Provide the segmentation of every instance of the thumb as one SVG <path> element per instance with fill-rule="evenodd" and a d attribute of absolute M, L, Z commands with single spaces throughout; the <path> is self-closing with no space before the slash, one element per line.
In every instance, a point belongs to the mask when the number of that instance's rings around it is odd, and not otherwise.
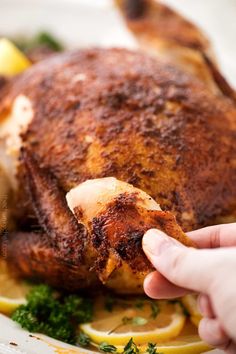
<path fill-rule="evenodd" d="M 214 250 L 199 250 L 186 247 L 173 238 L 171 238 L 164 233 L 158 230 L 152 229 L 145 234 L 143 238 L 143 249 L 146 255 L 155 268 L 166 278 L 175 285 L 199 292 L 208 293 L 209 287 L 214 279 L 216 261 L 219 264 L 219 258 L 212 252 L 218 252 Z"/>

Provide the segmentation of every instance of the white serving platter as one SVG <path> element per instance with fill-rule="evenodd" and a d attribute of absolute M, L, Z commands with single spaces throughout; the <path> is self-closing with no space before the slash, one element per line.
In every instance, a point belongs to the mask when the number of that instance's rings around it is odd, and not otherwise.
<path fill-rule="evenodd" d="M 136 49 L 137 45 L 134 39 L 124 26 L 122 20 L 110 0 L 0 0 L 0 33 L 11 36 L 25 34 L 30 35 L 42 30 L 50 31 L 59 37 L 70 47 L 103 46 L 118 46 Z M 181 11 L 204 29 L 211 39 L 220 65 L 228 79 L 236 88 L 236 67 L 235 63 L 236 57 L 236 23 L 235 19 L 236 5 L 236 0 L 166 0 L 166 2 Z M 40 335 L 31 336 L 28 332 L 22 330 L 19 326 L 3 315 L 0 315 L 0 354 L 60 354 L 89 353 L 89 351 L 73 347 Z M 220 354 L 219 349 L 210 353 Z"/>

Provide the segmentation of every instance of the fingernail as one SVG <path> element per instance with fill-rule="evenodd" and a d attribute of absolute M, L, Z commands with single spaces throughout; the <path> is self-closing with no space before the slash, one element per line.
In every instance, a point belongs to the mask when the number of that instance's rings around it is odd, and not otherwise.
<path fill-rule="evenodd" d="M 168 248 L 172 246 L 173 244 L 173 240 L 168 236 L 160 230 L 153 229 L 148 231 L 144 234 L 143 241 L 142 240 L 144 252 L 150 254 L 150 256 L 152 255 L 157 256 L 164 252 Z"/>

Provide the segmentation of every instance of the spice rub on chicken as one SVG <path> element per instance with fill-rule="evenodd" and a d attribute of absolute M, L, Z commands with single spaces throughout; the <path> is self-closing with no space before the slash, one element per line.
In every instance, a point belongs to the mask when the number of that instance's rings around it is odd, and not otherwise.
<path fill-rule="evenodd" d="M 88 49 L 58 55 L 35 65 L 13 81 L 7 84 L 0 100 L 0 110 L 7 112 L 6 119 L 11 120 L 12 106 L 23 97 L 31 118 L 20 134 L 20 150 L 12 156 L 17 164 L 17 194 L 15 210 L 19 220 L 28 218 L 24 231 L 10 234 L 4 248 L 6 257 L 19 273 L 25 277 L 40 279 L 57 286 L 73 290 L 93 286 L 102 283 L 118 292 L 134 293 L 142 291 L 142 278 L 152 269 L 141 248 L 141 237 L 148 228 L 159 228 L 187 245 L 191 245 L 190 241 L 180 228 L 186 231 L 220 220 L 233 218 L 235 214 L 236 180 L 235 144 L 236 132 L 236 107 L 231 99 L 211 93 L 204 84 L 179 68 L 150 57 L 144 54 L 123 49 Z M 31 225 L 39 224 L 39 232 L 33 232 Z"/>
<path fill-rule="evenodd" d="M 61 192 L 55 180 L 48 171 L 39 168 L 35 160 L 24 150 L 23 155 L 28 180 L 27 183 L 36 215 L 44 232 L 24 233 L 12 233 L 5 244 L 5 256 L 18 274 L 30 278 L 46 281 L 52 285 L 74 291 L 83 288 L 98 286 L 99 282 L 119 293 L 142 293 L 142 284 L 145 276 L 153 268 L 142 251 L 141 243 L 144 232 L 151 228 L 159 228 L 187 246 L 193 246 L 192 242 L 183 232 L 170 212 L 161 211 L 159 206 L 152 198 L 142 191 L 126 183 L 110 177 L 87 181 L 70 190 L 65 198 Z"/>

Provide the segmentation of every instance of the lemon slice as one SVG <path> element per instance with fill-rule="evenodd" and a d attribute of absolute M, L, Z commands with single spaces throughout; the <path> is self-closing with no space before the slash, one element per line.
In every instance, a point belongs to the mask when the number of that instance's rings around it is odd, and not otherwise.
<path fill-rule="evenodd" d="M 190 318 L 193 324 L 194 323 L 198 328 L 199 323 L 202 318 L 202 317 L 198 309 L 197 302 L 197 295 L 185 295 L 181 300 L 181 301 L 186 309 L 187 309 L 190 315 Z"/>
<path fill-rule="evenodd" d="M 3 38 L 1 39 L 0 40 L 0 74 L 3 75 L 8 76 L 12 76 L 20 73 L 29 67 L 31 64 L 30 62 L 24 54 L 11 42 L 7 39 Z"/>
<path fill-rule="evenodd" d="M 181 341 L 176 340 L 172 342 L 166 342 L 162 344 L 157 346 L 157 351 L 163 354 L 198 354 L 203 353 L 212 349 L 212 347 L 211 347 L 204 342 L 196 335 L 197 336 L 186 336 L 186 338 L 183 337 Z"/>
<path fill-rule="evenodd" d="M 138 308 L 131 304 L 127 304 L 126 308 L 118 305 L 111 313 L 98 312 L 98 315 L 95 314 L 95 318 L 93 322 L 81 325 L 80 329 L 90 337 L 93 342 L 98 344 L 104 342 L 117 346 L 122 345 L 122 346 L 126 345 L 130 338 L 132 337 L 135 343 L 140 346 L 149 342 L 158 342 L 172 339 L 177 336 L 183 328 L 186 319 L 180 305 L 177 303 L 173 304 L 166 301 L 160 301 L 156 302 L 155 306 L 158 306 L 158 313 L 154 319 L 151 310 L 154 302 L 153 301 L 150 307 L 150 301 L 145 301 L 142 308 Z"/>
<path fill-rule="evenodd" d="M 198 335 L 196 327 L 189 321 L 191 320 L 186 320 L 184 327 L 180 334 L 175 338 L 169 341 L 161 342 L 157 342 L 156 349 L 157 353 L 168 354 L 198 354 L 206 352 L 212 350 L 213 348 L 207 344 L 202 341 Z M 142 345 L 138 347 L 140 353 L 147 353 L 147 343 L 146 345 Z M 124 349 L 124 346 L 117 346 L 117 353 L 123 353 Z"/>
<path fill-rule="evenodd" d="M 26 303 L 25 297 L 31 287 L 27 284 L 23 282 L 13 278 L 11 274 L 8 269 L 6 262 L 0 258 L 0 312 L 6 315 L 10 315 L 15 309 L 21 305 Z"/>
<path fill-rule="evenodd" d="M 157 350 L 158 353 L 167 354 L 198 354 L 206 352 L 212 349 L 212 347 L 211 347 L 201 340 L 198 336 L 199 335 L 192 335 L 194 336 L 190 336 L 182 337 L 181 340 L 176 340 L 159 344 L 156 346 Z M 140 352 L 142 353 L 146 353 L 146 348 L 140 348 Z M 118 348 L 120 349 L 118 350 L 122 352 L 122 348 Z"/>

